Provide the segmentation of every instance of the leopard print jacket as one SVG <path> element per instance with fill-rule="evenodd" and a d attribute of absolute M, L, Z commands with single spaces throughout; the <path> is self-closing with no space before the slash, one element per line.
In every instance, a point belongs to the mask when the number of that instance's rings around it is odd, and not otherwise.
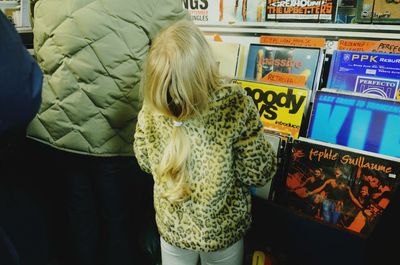
<path fill-rule="evenodd" d="M 251 222 L 251 199 L 248 186 L 261 186 L 271 179 L 276 170 L 276 155 L 265 137 L 257 109 L 252 100 L 243 89 L 236 85 L 230 85 L 217 90 L 212 95 L 208 110 L 200 117 L 195 118 L 183 122 L 183 126 L 191 141 L 191 155 L 189 159 L 190 174 L 188 182 L 191 190 L 190 198 L 181 203 L 172 204 L 160 195 L 165 190 L 155 172 L 171 133 L 173 126 L 172 120 L 160 114 L 150 112 L 148 108 L 144 105 L 140 113 L 135 135 L 134 148 L 135 154 L 142 169 L 152 174 L 154 178 L 154 202 L 158 229 L 163 239 L 172 245 L 185 249 L 209 252 L 218 250 L 229 246 L 242 238 L 250 226 Z"/>

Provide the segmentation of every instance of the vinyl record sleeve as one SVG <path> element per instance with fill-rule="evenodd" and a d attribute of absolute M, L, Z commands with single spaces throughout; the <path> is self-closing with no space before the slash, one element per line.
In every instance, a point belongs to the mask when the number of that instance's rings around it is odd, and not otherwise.
<path fill-rule="evenodd" d="M 336 50 L 333 54 L 327 82 L 327 88 L 334 89 L 344 90 L 376 95 L 385 98 L 400 99 L 399 88 L 400 90 L 400 54 L 393 54 L 366 52 L 360 52 Z"/>
<path fill-rule="evenodd" d="M 357 23 L 372 23 L 393 24 L 400 24 L 400 6 L 398 0 L 358 0 L 357 4 L 357 8 L 356 19 Z"/>
<path fill-rule="evenodd" d="M 289 135 L 294 138 L 298 138 L 305 113 L 305 110 L 309 102 L 308 93 L 307 89 L 288 87 L 272 85 L 258 82 L 242 80 L 234 80 L 234 82 L 240 84 L 246 91 L 249 96 L 252 97 L 259 111 L 260 117 L 265 129 L 271 130 L 284 135 Z"/>
<path fill-rule="evenodd" d="M 263 186 L 259 187 L 251 187 L 250 190 L 253 195 L 263 199 L 268 200 L 272 198 L 272 192 L 274 181 L 274 180 L 277 176 L 277 175 L 276 173 L 275 176 L 268 182 Z M 266 132 L 265 133 L 267 138 L 273 149 L 279 158 L 283 147 L 282 144 L 282 140 L 281 136 L 272 133 Z M 278 167 L 280 167 L 279 159 L 278 160 Z M 278 170 L 277 169 L 277 173 L 280 171 Z"/>
<path fill-rule="evenodd" d="M 299 138 L 293 142 L 285 183 L 285 193 L 283 203 L 288 207 L 298 213 L 316 221 L 355 233 L 366 238 L 371 233 L 390 203 L 399 185 L 400 159 L 331 144 L 325 143 L 304 138 Z"/>
<path fill-rule="evenodd" d="M 283 46 L 252 43 L 249 46 L 244 80 L 254 80 L 263 82 L 278 81 L 273 84 L 303 87 L 314 91 L 318 88 L 320 76 L 322 68 L 322 63 L 323 53 L 321 48 Z M 277 76 L 273 74 L 277 74 L 278 78 L 268 78 L 271 76 Z"/>
<path fill-rule="evenodd" d="M 319 1 L 306 0 L 302 1 L 294 0 L 267 0 L 267 20 L 285 21 L 308 22 L 333 22 L 335 17 L 336 11 L 336 1 L 331 0 Z"/>
<path fill-rule="evenodd" d="M 232 43 L 222 42 L 208 41 L 217 62 L 219 66 L 219 71 L 221 75 L 226 76 L 230 78 L 236 78 L 238 69 L 241 49 L 241 45 L 238 43 Z"/>
<path fill-rule="evenodd" d="M 361 94 L 347 93 L 334 90 L 325 90 L 317 91 L 312 109 L 309 126 L 308 127 L 307 137 L 313 139 L 372 152 L 395 157 L 400 157 L 400 102 L 395 100 L 376 98 Z"/>
<path fill-rule="evenodd" d="M 266 20 L 266 0 L 183 0 L 183 6 L 187 9 L 192 20 L 196 22 L 208 23 L 225 22 L 231 23 L 238 22 L 262 22 Z"/>

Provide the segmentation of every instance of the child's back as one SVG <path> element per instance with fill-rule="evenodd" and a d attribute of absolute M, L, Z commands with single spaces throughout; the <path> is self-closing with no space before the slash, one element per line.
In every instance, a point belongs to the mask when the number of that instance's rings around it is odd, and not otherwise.
<path fill-rule="evenodd" d="M 276 155 L 265 138 L 257 109 L 252 100 L 241 87 L 233 84 L 223 84 L 218 74 L 217 66 L 206 41 L 197 27 L 190 22 L 178 22 L 162 33 L 152 46 L 146 66 L 144 84 L 144 105 L 140 113 L 134 141 L 135 153 L 142 168 L 153 175 L 155 183 L 154 192 L 157 226 L 164 242 L 180 249 L 198 252 L 216 252 L 229 247 L 242 239 L 251 222 L 249 185 L 264 185 L 276 170 Z M 163 251 L 163 265 L 165 260 Z"/>

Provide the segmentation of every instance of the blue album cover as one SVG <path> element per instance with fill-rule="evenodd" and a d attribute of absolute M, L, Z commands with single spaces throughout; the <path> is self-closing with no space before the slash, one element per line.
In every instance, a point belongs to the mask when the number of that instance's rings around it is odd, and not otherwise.
<path fill-rule="evenodd" d="M 312 139 L 341 145 L 372 152 L 395 157 L 400 157 L 400 102 L 395 100 L 370 97 L 359 95 L 353 95 L 346 93 L 339 93 L 327 90 L 317 91 L 311 115 L 307 136 Z"/>
<path fill-rule="evenodd" d="M 327 82 L 327 88 L 344 90 L 375 95 L 381 97 L 386 98 L 399 99 L 400 79 L 400 54 L 389 54 L 365 52 L 357 52 L 336 50 L 333 54 L 330 70 Z"/>
<path fill-rule="evenodd" d="M 283 74 L 281 85 L 292 85 L 289 83 L 285 83 L 285 78 L 289 79 L 292 77 L 304 77 L 304 86 L 302 87 L 312 90 L 317 89 L 319 82 L 319 78 L 321 70 L 321 61 L 322 52 L 320 48 L 300 47 L 278 46 L 252 43 L 250 44 L 245 75 L 245 80 L 254 80 L 262 82 L 266 82 L 265 79 L 270 73 L 279 73 Z"/>

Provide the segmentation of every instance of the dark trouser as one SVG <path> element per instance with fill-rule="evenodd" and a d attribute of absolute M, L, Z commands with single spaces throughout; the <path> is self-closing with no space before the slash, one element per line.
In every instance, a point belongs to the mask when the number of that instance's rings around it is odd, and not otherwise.
<path fill-rule="evenodd" d="M 31 181 L 34 177 L 28 160 L 29 156 L 25 157 L 26 148 L 24 144 L 25 136 L 25 128 L 18 128 L 0 137 L 0 265 L 18 264 L 27 265 L 41 265 L 48 264 L 49 252 L 49 245 L 46 220 L 42 206 L 35 195 L 36 193 Z"/>
<path fill-rule="evenodd" d="M 62 151 L 37 143 L 31 143 L 33 146 L 31 154 L 39 160 L 36 170 L 40 171 L 42 181 L 35 184 L 41 190 L 43 199 L 48 208 L 47 212 L 49 216 L 51 238 L 57 264 L 66 265 L 132 265 L 140 264 L 152 265 L 143 258 L 151 258 L 144 245 L 143 230 L 149 221 L 144 219 L 143 211 L 153 210 L 152 197 L 152 178 L 141 171 L 134 157 L 97 157 L 81 155 Z M 141 237 L 135 236 L 139 233 Z M 150 229 L 155 229 L 153 225 Z"/>
<path fill-rule="evenodd" d="M 0 265 L 13 264 L 19 264 L 19 262 L 24 265 L 42 265 L 48 263 L 48 241 L 44 219 L 43 212 L 37 202 L 29 194 L 8 185 L 6 190 L 0 187 L 0 227 L 5 231 L 0 234 L 0 251 L 8 249 L 10 254 L 13 258 L 15 263 L 8 263 L 3 260 L 4 255 L 0 254 Z"/>
<path fill-rule="evenodd" d="M 8 265 L 19 265 L 19 259 L 18 254 L 13 244 L 10 240 L 6 233 L 5 233 L 1 227 L 0 228 L 0 258 L 1 264 Z"/>
<path fill-rule="evenodd" d="M 133 243 L 133 237 L 132 230 L 136 227 L 132 214 L 133 206 L 139 202 L 140 198 L 134 198 L 139 187 L 135 185 L 135 180 L 144 176 L 135 172 L 137 166 L 133 159 L 124 157 L 112 158 L 97 158 L 81 156 L 69 157 L 64 174 L 66 174 L 68 186 L 68 214 L 71 227 L 72 245 L 78 265 L 94 265 L 96 260 L 102 260 L 100 264 L 115 265 L 128 265 L 134 264 L 134 251 L 138 249 Z"/>

